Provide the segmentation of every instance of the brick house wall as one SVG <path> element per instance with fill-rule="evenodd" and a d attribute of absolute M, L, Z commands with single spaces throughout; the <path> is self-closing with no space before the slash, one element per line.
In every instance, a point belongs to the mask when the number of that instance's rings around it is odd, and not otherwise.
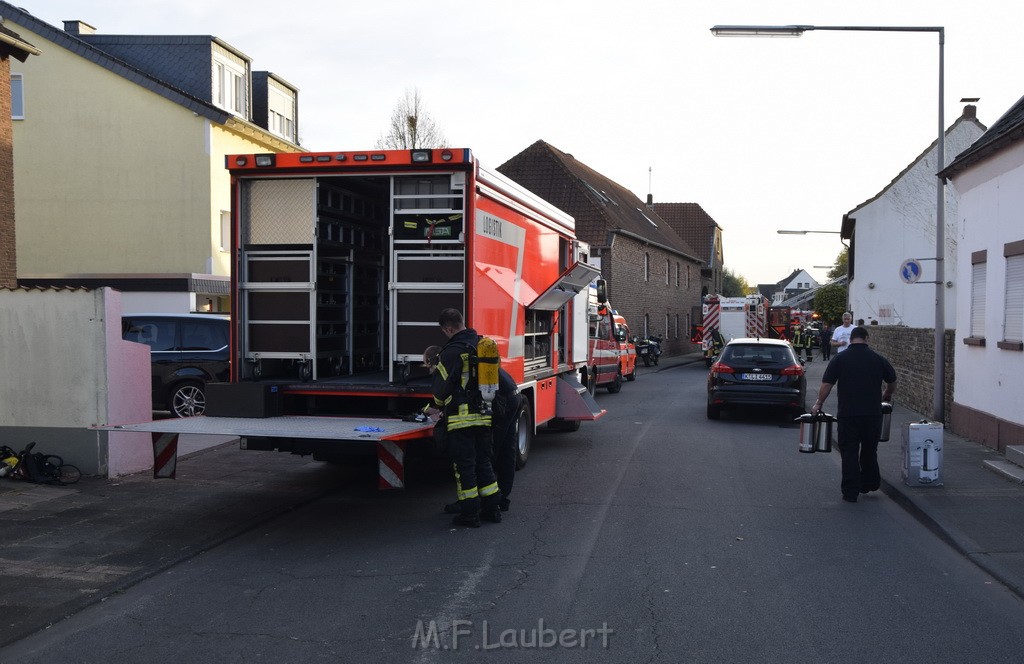
<path fill-rule="evenodd" d="M 0 288 L 16 286 L 15 204 L 14 200 L 13 163 L 13 128 L 12 124 L 10 61 L 8 57 L 0 57 Z"/>
<path fill-rule="evenodd" d="M 624 316 L 632 334 L 643 336 L 645 315 L 648 320 L 651 333 L 664 335 L 662 350 L 665 355 L 672 356 L 697 351 L 699 347 L 689 342 L 692 305 L 700 302 L 701 281 L 699 264 L 688 260 L 678 255 L 621 235 L 616 235 L 610 248 L 603 248 L 601 257 L 602 275 L 608 281 L 608 294 L 612 307 Z M 650 278 L 645 280 L 644 269 L 645 254 L 650 258 Z M 675 285 L 677 263 L 679 267 L 679 286 Z M 669 328 L 666 335 L 665 315 L 669 316 Z M 666 258 L 669 270 L 668 281 L 666 285 Z M 689 269 L 689 287 L 686 279 Z"/>
<path fill-rule="evenodd" d="M 898 378 L 894 401 L 929 419 L 933 417 L 934 377 L 934 357 L 935 337 L 933 328 L 914 328 L 898 326 L 868 326 L 870 346 L 888 359 L 896 371 Z M 955 330 L 947 329 L 945 333 L 945 361 L 944 408 L 945 424 L 950 424 L 953 407 L 955 344 Z"/>

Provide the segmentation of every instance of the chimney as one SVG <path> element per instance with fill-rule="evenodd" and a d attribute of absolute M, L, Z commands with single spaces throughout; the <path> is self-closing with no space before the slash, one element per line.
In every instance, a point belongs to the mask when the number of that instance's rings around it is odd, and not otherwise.
<path fill-rule="evenodd" d="M 960 101 L 967 104 L 963 109 L 962 118 L 967 119 L 977 119 L 977 108 L 974 104 L 980 100 L 980 98 L 975 98 L 963 97 Z"/>
<path fill-rule="evenodd" d="M 648 192 L 646 200 L 646 204 L 648 208 L 653 208 L 653 194 Z"/>
<path fill-rule="evenodd" d="M 79 20 L 65 20 L 63 23 L 65 32 L 72 35 L 87 35 L 96 33 L 96 28 L 86 22 Z"/>

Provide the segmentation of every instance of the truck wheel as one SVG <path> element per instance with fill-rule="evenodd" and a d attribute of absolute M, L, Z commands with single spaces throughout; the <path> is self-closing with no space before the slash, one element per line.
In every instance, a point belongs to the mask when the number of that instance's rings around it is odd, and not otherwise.
<path fill-rule="evenodd" d="M 615 380 L 611 384 L 607 385 L 607 389 L 609 393 L 617 393 L 621 390 L 623 382 L 623 377 L 620 369 L 616 375 Z"/>
<path fill-rule="evenodd" d="M 625 375 L 625 379 L 630 382 L 635 381 L 637 377 L 636 368 L 636 363 L 634 363 L 633 370 L 631 373 Z"/>
<path fill-rule="evenodd" d="M 169 410 L 177 417 L 187 417 L 201 415 L 205 412 L 206 400 L 203 384 L 197 381 L 185 381 L 175 386 L 170 394 L 168 401 Z"/>
<path fill-rule="evenodd" d="M 523 399 L 524 402 L 516 420 L 516 460 L 515 465 L 517 470 L 521 469 L 526 465 L 531 447 L 533 436 L 533 420 L 529 402 Z"/>
<path fill-rule="evenodd" d="M 585 369 L 581 369 L 581 381 L 585 386 L 587 390 L 592 397 L 596 395 L 597 384 L 596 381 L 596 371 Z"/>

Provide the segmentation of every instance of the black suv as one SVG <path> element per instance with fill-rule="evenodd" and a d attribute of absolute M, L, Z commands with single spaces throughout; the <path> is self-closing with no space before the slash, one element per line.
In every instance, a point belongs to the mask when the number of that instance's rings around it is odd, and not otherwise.
<path fill-rule="evenodd" d="M 185 417 L 204 414 L 206 406 L 206 382 L 226 382 L 229 377 L 229 316 L 202 314 L 125 314 L 122 318 L 122 339 L 150 346 L 152 367 L 152 397 L 154 410 L 168 410 L 177 417 Z"/>

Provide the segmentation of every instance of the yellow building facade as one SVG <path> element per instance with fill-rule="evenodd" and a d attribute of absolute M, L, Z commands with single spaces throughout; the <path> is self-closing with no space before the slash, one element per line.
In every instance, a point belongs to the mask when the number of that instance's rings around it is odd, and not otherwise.
<path fill-rule="evenodd" d="M 230 271 L 229 237 L 225 225 L 230 205 L 230 189 L 225 154 L 300 150 L 296 143 L 277 136 L 240 115 L 214 105 L 216 87 L 209 101 L 185 92 L 95 47 L 78 48 L 92 32 L 80 36 L 40 22 L 0 1 L 7 24 L 39 48 L 43 56 L 12 64 L 11 73 L 20 83 L 24 115 L 13 120 L 15 183 L 17 269 L 19 278 L 58 275 L 159 275 L 163 274 L 228 275 Z M 223 43 L 213 39 L 214 50 L 224 51 Z"/>

